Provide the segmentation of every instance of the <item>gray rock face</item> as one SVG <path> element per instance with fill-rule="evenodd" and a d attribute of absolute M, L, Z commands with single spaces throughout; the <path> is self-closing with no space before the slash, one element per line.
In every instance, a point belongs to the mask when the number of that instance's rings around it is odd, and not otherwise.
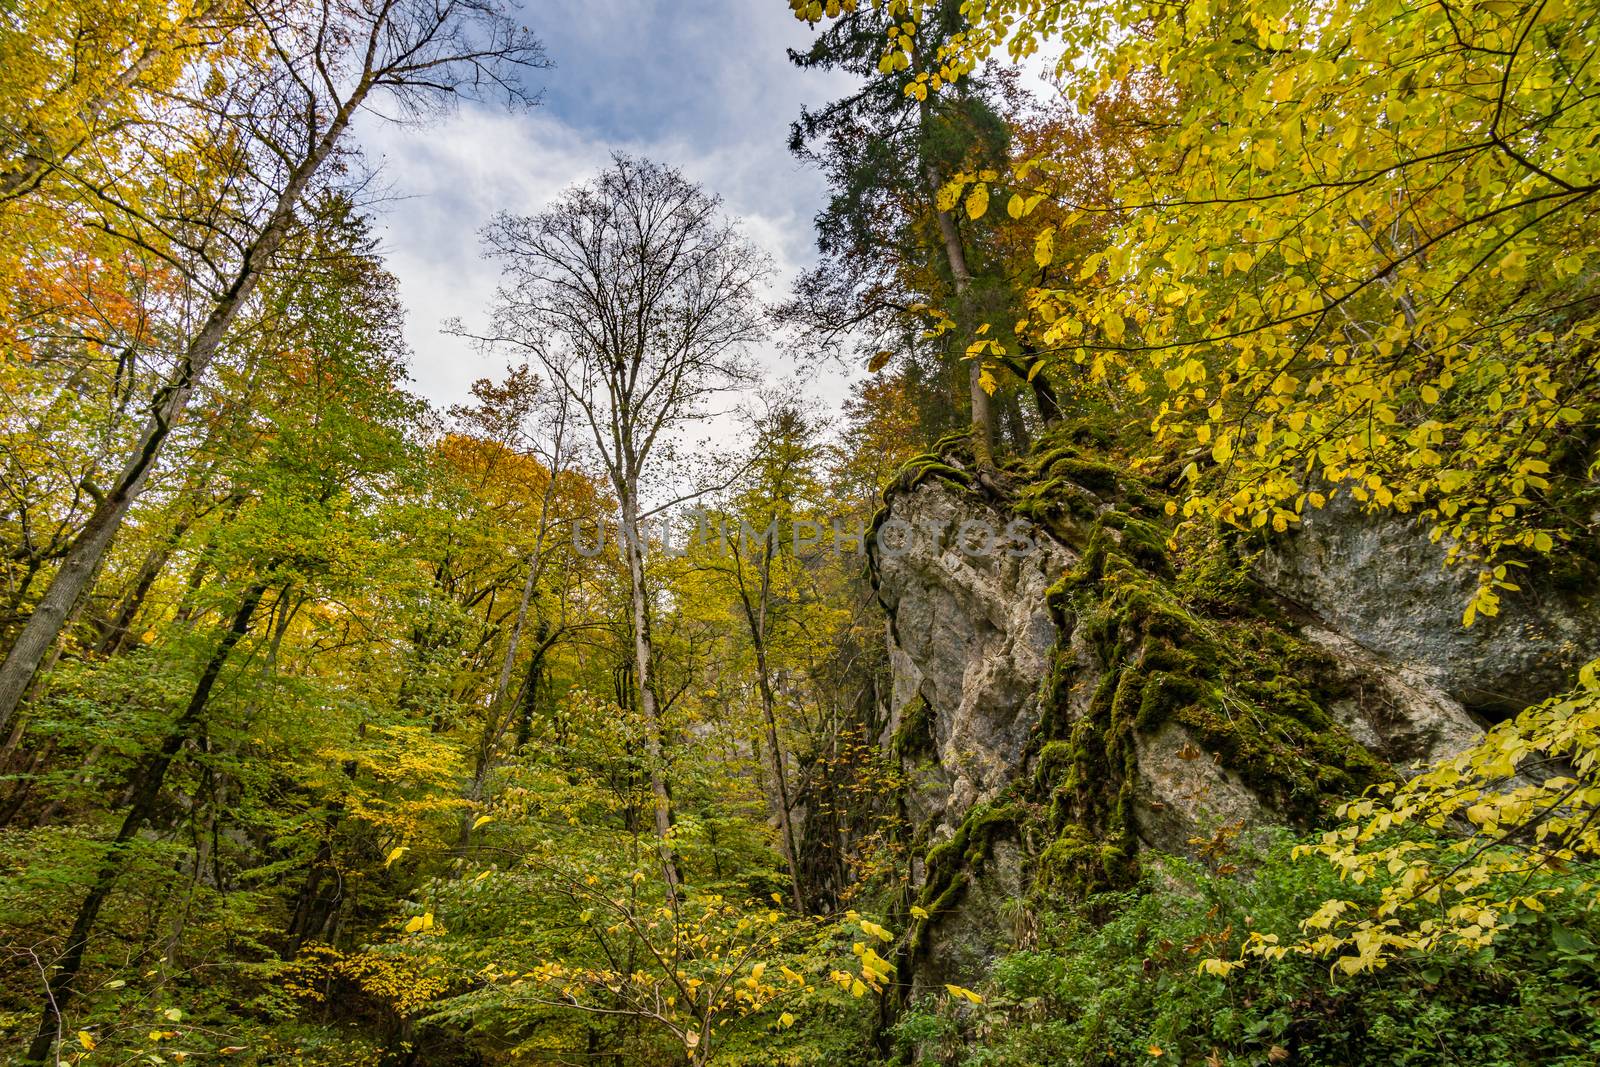
<path fill-rule="evenodd" d="M 894 680 L 889 731 L 897 730 L 913 701 L 923 699 L 931 712 L 938 771 L 912 789 L 916 821 L 938 816 L 947 835 L 974 804 L 989 800 L 1018 774 L 1028 734 L 1039 718 L 1041 685 L 1057 635 L 1046 606 L 1046 591 L 1076 559 L 1068 550 L 1031 525 L 1012 528 L 1038 547 L 1032 552 L 973 551 L 957 537 L 964 521 L 1000 532 L 1011 519 L 963 498 L 938 483 L 928 483 L 895 502 L 894 515 L 916 533 L 897 546 L 885 533 L 878 557 L 878 596 L 891 613 L 890 641 Z"/>
<path fill-rule="evenodd" d="M 1323 620 L 1327 629 L 1431 683 L 1465 706 L 1495 714 L 1512 713 L 1568 687 L 1578 667 L 1600 649 L 1600 606 L 1593 597 L 1556 592 L 1528 573 L 1517 576 L 1524 592 L 1504 594 L 1500 614 L 1464 628 L 1459 620 L 1477 579 L 1470 566 L 1445 566 L 1446 547 L 1432 543 L 1418 524 L 1392 514 L 1368 514 L 1343 493 L 1321 510 L 1308 511 L 1299 530 L 1274 542 L 1258 563 L 1261 580 Z"/>
<path fill-rule="evenodd" d="M 1138 777 L 1133 796 L 1141 846 L 1172 855 L 1192 852 L 1191 838 L 1208 835 L 1214 829 L 1231 825 L 1249 827 L 1272 823 L 1270 811 L 1250 788 L 1195 742 L 1180 724 L 1166 723 L 1136 737 Z"/>
<path fill-rule="evenodd" d="M 1311 517 L 1304 531 L 1265 554 L 1257 577 L 1312 616 L 1300 629 L 1299 638 L 1326 653 L 1339 698 L 1326 708 L 1356 740 L 1399 769 L 1462 750 L 1482 732 L 1463 704 L 1481 709 L 1499 700 L 1518 706 L 1561 688 L 1585 651 L 1600 647 L 1600 619 L 1571 598 L 1533 597 L 1508 605 L 1500 618 L 1466 632 L 1458 620 L 1472 577 L 1441 569 L 1443 553 L 1409 525 L 1333 508 Z M 1039 718 L 1058 634 L 1046 603 L 1046 592 L 1078 558 L 1035 525 L 1013 526 L 1038 547 L 1028 554 L 965 551 L 959 535 L 963 522 L 1000 530 L 1015 520 L 935 480 L 895 496 L 891 511 L 902 533 L 908 524 L 916 533 L 877 557 L 878 596 L 890 613 L 889 642 L 894 681 L 885 746 L 910 716 L 919 716 L 922 749 L 903 760 L 909 781 L 908 812 L 931 846 L 949 837 L 971 811 L 1029 773 L 1027 743 Z M 1190 839 L 1225 824 L 1263 825 L 1276 821 L 1272 807 L 1193 739 L 1181 724 L 1168 721 L 1138 735 L 1134 803 L 1141 845 L 1163 852 L 1187 852 Z M 995 841 L 958 907 L 930 924 L 914 984 L 970 980 L 994 956 L 1010 949 L 1017 913 L 1000 914 L 1001 905 L 1026 893 L 1026 849 L 1004 836 Z M 1076 633 L 1064 654 L 1077 669 L 1064 708 L 1069 717 L 1083 714 L 1101 676 L 1096 658 Z M 923 882 L 927 873 L 914 863 L 913 880 Z"/>
<path fill-rule="evenodd" d="M 1346 637 L 1317 626 L 1308 625 L 1301 628 L 1301 637 L 1330 655 L 1354 695 L 1331 703 L 1326 710 L 1357 740 L 1374 753 L 1403 772 L 1415 766 L 1428 764 L 1469 747 L 1483 731 L 1461 704 L 1438 686 L 1432 673 L 1408 667 L 1376 663 L 1369 651 Z"/>

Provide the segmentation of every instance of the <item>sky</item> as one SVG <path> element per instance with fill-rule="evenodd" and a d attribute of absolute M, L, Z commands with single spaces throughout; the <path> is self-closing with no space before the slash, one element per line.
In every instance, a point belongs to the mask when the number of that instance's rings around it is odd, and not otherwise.
<path fill-rule="evenodd" d="M 545 88 L 541 106 L 516 113 L 475 105 L 419 128 L 370 121 L 358 132 L 370 160 L 380 163 L 385 194 L 376 205 L 385 259 L 400 283 L 416 389 L 442 407 L 465 398 L 472 380 L 501 374 L 505 360 L 478 352 L 469 342 L 441 333 L 441 322 L 459 316 L 469 327 L 484 320 L 498 272 L 480 257 L 478 231 L 497 212 L 536 213 L 565 188 L 598 172 L 618 150 L 672 164 L 724 200 L 727 210 L 775 261 L 774 299 L 815 259 L 812 219 L 823 203 L 825 187 L 820 175 L 788 154 L 788 126 L 805 104 L 818 105 L 848 92 L 851 83 L 843 75 L 801 71 L 788 62 L 785 47 L 806 47 L 813 31 L 775 0 L 541 0 L 524 6 L 524 19 L 545 44 L 554 69 L 532 75 Z M 786 377 L 794 368 L 775 344 L 755 353 L 773 379 Z M 843 372 L 813 377 L 814 390 L 823 401 L 837 401 L 845 389 Z"/>

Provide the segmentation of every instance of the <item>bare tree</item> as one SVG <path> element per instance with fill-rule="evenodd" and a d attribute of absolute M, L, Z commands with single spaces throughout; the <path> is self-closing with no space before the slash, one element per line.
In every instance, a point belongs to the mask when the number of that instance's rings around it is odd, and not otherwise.
<path fill-rule="evenodd" d="M 512 17 L 509 0 L 320 0 L 294 5 L 250 4 L 272 59 L 262 68 L 242 66 L 225 92 L 194 86 L 188 114 L 202 117 L 219 154 L 238 166 L 225 184 L 235 195 L 191 207 L 178 198 L 160 214 L 118 200 L 115 189 L 99 190 L 108 206 L 100 225 L 133 246 L 169 260 L 203 292 L 205 312 L 175 358 L 175 366 L 150 396 L 144 428 L 108 490 L 94 489 L 95 508 L 62 557 L 60 567 L 0 666 L 0 736 L 4 733 L 44 659 L 89 584 L 217 351 L 295 222 L 296 207 L 337 151 L 356 112 L 386 100 L 399 116 L 415 118 L 464 98 L 499 95 L 514 103 L 534 99 L 519 81 L 523 71 L 546 66 L 542 45 Z"/>
<path fill-rule="evenodd" d="M 531 353 L 572 401 L 580 426 L 585 427 L 618 500 L 621 548 L 628 570 L 634 665 L 663 874 L 674 897 L 681 877 L 670 842 L 672 815 L 651 632 L 652 614 L 646 568 L 645 493 L 654 458 L 678 429 L 707 413 L 707 400 L 751 377 L 742 356 L 763 333 L 767 317 L 758 292 L 770 270 L 769 261 L 721 213 L 720 201 L 670 167 L 618 155 L 599 178 L 566 191 L 549 209 L 535 216 L 500 215 L 487 229 L 484 242 L 505 272 L 493 311 L 493 338 Z"/>

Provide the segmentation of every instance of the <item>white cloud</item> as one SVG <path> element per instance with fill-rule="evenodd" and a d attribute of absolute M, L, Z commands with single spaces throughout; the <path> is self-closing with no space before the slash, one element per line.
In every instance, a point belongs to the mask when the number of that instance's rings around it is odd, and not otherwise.
<path fill-rule="evenodd" d="M 788 155 L 787 128 L 804 103 L 819 104 L 848 90 L 845 79 L 795 70 L 787 61 L 784 46 L 804 47 L 809 31 L 773 0 L 722 0 L 700 4 L 557 0 L 528 13 L 535 31 L 544 34 L 557 68 L 547 73 L 545 106 L 514 115 L 475 105 L 427 128 L 368 123 L 361 131 L 363 146 L 381 169 L 392 198 L 379 205 L 379 220 L 387 262 L 400 281 L 417 388 L 441 406 L 461 400 L 473 379 L 499 373 L 499 362 L 438 328 L 448 317 L 480 322 L 494 290 L 497 271 L 480 258 L 478 232 L 497 211 L 536 212 L 567 186 L 595 174 L 617 149 L 672 164 L 725 200 L 729 213 L 742 219 L 748 236 L 772 255 L 777 271 L 775 297 L 814 259 L 811 223 L 826 194 L 820 177 Z M 787 359 L 774 348 L 761 355 L 774 378 L 788 373 Z M 818 390 L 832 400 L 843 394 L 842 382 Z"/>

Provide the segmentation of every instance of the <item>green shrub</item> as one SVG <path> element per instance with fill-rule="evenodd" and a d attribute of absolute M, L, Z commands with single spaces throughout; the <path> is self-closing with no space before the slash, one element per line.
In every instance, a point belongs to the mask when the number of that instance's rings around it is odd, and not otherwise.
<path fill-rule="evenodd" d="M 1080 907 L 1041 915 L 1038 946 L 998 959 L 983 986 L 984 1006 L 952 1005 L 943 997 L 924 998 L 899 1020 L 893 1033 L 903 1062 L 974 1067 L 1123 1064 L 1411 1065 L 1457 1063 L 1479 1066 L 1600 1063 L 1600 917 L 1555 898 L 1547 912 L 1521 915 L 1492 948 L 1473 954 L 1409 959 L 1355 978 L 1332 974 L 1325 961 L 1291 957 L 1274 964 L 1258 963 L 1225 979 L 1199 973 L 1199 960 L 1236 955 L 1241 938 L 1252 929 L 1287 936 L 1324 898 L 1342 896 L 1363 902 L 1363 887 L 1339 883 L 1325 864 L 1290 859 L 1290 841 L 1283 837 L 1209 868 L 1169 857 L 1153 863 L 1138 889 L 1097 897 Z M 1545 885 L 1577 876 L 1543 875 Z"/>

